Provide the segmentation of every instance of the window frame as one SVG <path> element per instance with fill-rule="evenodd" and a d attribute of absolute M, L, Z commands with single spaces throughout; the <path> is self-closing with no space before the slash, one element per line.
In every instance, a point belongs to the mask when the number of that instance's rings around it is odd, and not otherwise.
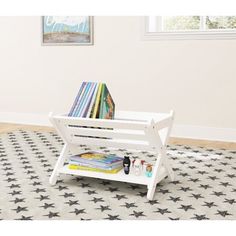
<path fill-rule="evenodd" d="M 142 39 L 145 40 L 217 40 L 227 40 L 236 39 L 236 29 L 229 30 L 225 30 L 221 29 L 222 30 L 198 31 L 188 31 L 168 32 L 152 32 L 148 31 L 149 25 L 149 16 L 144 16 L 146 17 L 142 17 Z"/>

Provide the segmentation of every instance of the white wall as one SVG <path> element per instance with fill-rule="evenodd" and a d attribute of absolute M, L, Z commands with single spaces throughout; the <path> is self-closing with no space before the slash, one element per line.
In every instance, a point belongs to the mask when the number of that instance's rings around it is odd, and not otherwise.
<path fill-rule="evenodd" d="M 116 103 L 117 109 L 143 111 L 167 111 L 173 108 L 176 112 L 176 124 L 208 127 L 229 128 L 236 128 L 236 71 L 235 67 L 236 59 L 236 40 L 162 41 L 141 41 L 140 17 L 94 17 L 94 46 L 41 46 L 41 17 L 0 17 L 0 99 L 0 112 L 10 112 L 40 114 L 46 114 L 50 111 L 64 113 L 68 111 L 76 95 L 82 81 L 106 81 Z"/>

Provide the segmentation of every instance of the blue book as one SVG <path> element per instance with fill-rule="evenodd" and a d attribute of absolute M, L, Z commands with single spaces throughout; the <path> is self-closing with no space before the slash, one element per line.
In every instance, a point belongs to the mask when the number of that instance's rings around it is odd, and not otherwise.
<path fill-rule="evenodd" d="M 74 101 L 74 102 L 68 115 L 69 116 L 73 116 L 74 111 L 77 104 L 78 104 L 79 100 L 81 97 L 82 92 L 84 87 L 86 84 L 86 82 L 83 82 L 77 95 L 75 100 Z"/>
<path fill-rule="evenodd" d="M 96 87 L 96 83 L 93 83 L 91 87 L 86 100 L 84 106 L 84 108 L 81 114 L 81 117 L 87 117 L 87 115 L 90 105 L 91 102 L 93 97 L 94 91 Z"/>
<path fill-rule="evenodd" d="M 81 114 L 85 101 L 86 98 L 92 83 L 91 82 L 87 82 L 85 89 L 85 90 L 84 94 L 83 94 L 77 110 L 76 111 L 74 116 L 81 117 Z"/>
<path fill-rule="evenodd" d="M 88 83 L 87 82 L 83 82 L 85 83 L 82 91 L 79 98 L 77 103 L 72 114 L 73 117 L 76 117 L 77 111 L 78 111 L 81 104 L 81 101 L 85 93 L 86 89 Z"/>

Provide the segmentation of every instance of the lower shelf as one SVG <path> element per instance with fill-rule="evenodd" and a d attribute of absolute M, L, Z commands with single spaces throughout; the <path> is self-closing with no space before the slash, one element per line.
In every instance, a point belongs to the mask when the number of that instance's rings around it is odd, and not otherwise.
<path fill-rule="evenodd" d="M 131 183 L 146 185 L 148 185 L 150 182 L 151 178 L 149 178 L 144 175 L 137 176 L 132 173 L 132 172 L 128 175 L 125 174 L 123 170 L 122 170 L 115 174 L 110 174 L 98 172 L 89 171 L 81 170 L 75 170 L 69 169 L 67 165 L 62 168 L 58 170 L 58 173 L 64 174 L 68 174 L 72 175 L 89 177 L 117 181 Z M 166 170 L 163 166 L 160 170 L 160 172 L 158 175 L 158 179 L 157 183 L 159 182 L 167 176 Z"/>

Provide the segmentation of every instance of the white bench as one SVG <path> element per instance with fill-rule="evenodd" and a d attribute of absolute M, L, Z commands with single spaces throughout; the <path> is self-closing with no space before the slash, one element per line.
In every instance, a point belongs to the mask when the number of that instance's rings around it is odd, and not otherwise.
<path fill-rule="evenodd" d="M 54 115 L 50 113 L 49 118 L 55 128 L 64 141 L 64 146 L 59 157 L 49 181 L 53 185 L 56 183 L 57 179 L 60 174 L 67 174 L 91 177 L 131 183 L 147 185 L 148 190 L 147 195 L 148 200 L 152 200 L 156 189 L 156 185 L 167 176 L 169 176 L 171 180 L 174 180 L 174 174 L 168 160 L 166 153 L 166 146 L 172 126 L 174 117 L 174 112 L 166 113 L 147 113 L 139 112 L 117 111 L 114 120 L 70 117 L 61 115 Z M 69 152 L 78 153 L 80 152 L 79 145 L 101 146 L 111 148 L 122 148 L 136 150 L 153 151 L 157 158 L 154 166 L 152 177 L 147 177 L 143 175 L 137 176 L 129 174 L 127 176 L 122 170 L 116 174 L 109 174 L 105 173 L 81 170 L 71 170 L 64 164 L 69 155 Z"/>

